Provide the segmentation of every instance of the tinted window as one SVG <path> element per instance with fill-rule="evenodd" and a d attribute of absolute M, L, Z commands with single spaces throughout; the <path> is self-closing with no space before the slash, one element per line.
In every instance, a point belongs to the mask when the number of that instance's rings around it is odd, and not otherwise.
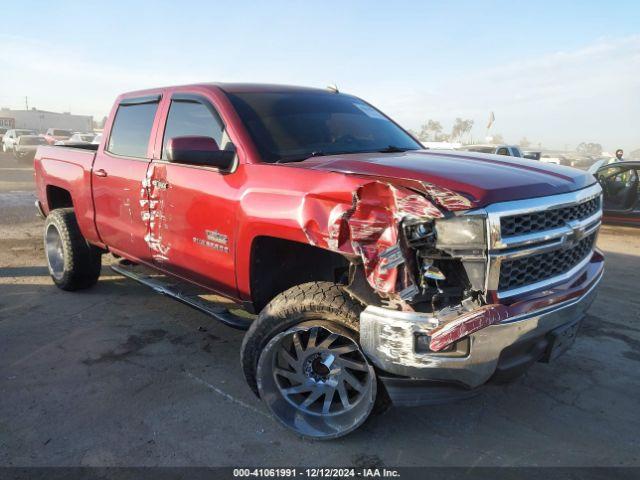
<path fill-rule="evenodd" d="M 399 127 L 377 110 L 361 100 L 348 95 L 325 92 L 295 91 L 291 92 L 259 92 L 227 94 L 234 107 L 248 130 L 262 157 L 267 162 L 300 160 L 312 155 L 324 155 L 372 152 L 393 147 L 404 150 L 416 150 L 422 147 Z"/>
<path fill-rule="evenodd" d="M 54 129 L 52 135 L 55 136 L 71 136 L 72 134 L 72 132 L 68 130 Z"/>
<path fill-rule="evenodd" d="M 41 137 L 25 136 L 21 136 L 19 139 L 19 144 L 22 145 L 41 145 L 46 144 L 46 143 L 45 139 Z"/>
<path fill-rule="evenodd" d="M 466 148 L 466 150 L 471 152 L 486 153 L 494 153 L 496 148 L 492 147 L 474 146 L 475 147 L 470 147 Z"/>
<path fill-rule="evenodd" d="M 120 105 L 117 111 L 112 130 L 110 136 L 107 151 L 118 155 L 142 158 L 146 157 L 149 140 L 158 102 L 150 103 L 126 105 Z"/>
<path fill-rule="evenodd" d="M 222 140 L 223 128 L 222 124 L 212 107 L 196 101 L 174 100 L 171 104 L 165 129 L 163 144 L 162 158 L 166 160 L 166 147 L 168 142 L 171 138 L 183 136 L 204 136 L 213 138 L 221 149 L 225 147 L 221 144 Z"/>
<path fill-rule="evenodd" d="M 512 147 L 512 155 L 515 157 L 521 157 L 521 153 L 518 148 L 514 147 Z"/>

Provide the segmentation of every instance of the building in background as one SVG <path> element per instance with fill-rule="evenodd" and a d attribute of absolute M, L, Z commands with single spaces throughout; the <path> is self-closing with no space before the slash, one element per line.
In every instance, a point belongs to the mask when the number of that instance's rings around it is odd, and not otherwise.
<path fill-rule="evenodd" d="M 4 119 L 13 119 L 14 125 L 12 128 L 21 128 L 35 130 L 40 133 L 44 133 L 49 128 L 55 128 L 66 129 L 74 131 L 85 132 L 93 130 L 93 117 L 86 115 L 75 115 L 67 112 L 63 113 L 52 112 L 40 110 L 33 108 L 29 110 L 16 110 L 5 108 L 0 109 L 0 116 Z"/>

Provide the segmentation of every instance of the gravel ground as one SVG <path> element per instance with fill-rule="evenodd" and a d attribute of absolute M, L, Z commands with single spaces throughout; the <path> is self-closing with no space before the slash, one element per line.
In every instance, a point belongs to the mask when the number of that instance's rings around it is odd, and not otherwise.
<path fill-rule="evenodd" d="M 349 437 L 325 443 L 301 440 L 276 423 L 244 383 L 238 359 L 242 333 L 212 322 L 209 318 L 105 269 L 97 287 L 80 293 L 64 293 L 53 286 L 45 267 L 41 236 L 42 222 L 34 216 L 32 168 L 0 154 L 0 412 L 0 465 L 27 466 L 185 466 L 289 465 L 382 466 L 597 466 L 640 465 L 638 398 L 640 394 L 640 296 L 640 230 L 605 226 L 598 240 L 608 259 L 601 290 L 573 348 L 553 364 L 536 364 L 525 376 L 509 386 L 491 386 L 477 397 L 460 403 L 411 409 L 394 409 L 373 419 Z"/>

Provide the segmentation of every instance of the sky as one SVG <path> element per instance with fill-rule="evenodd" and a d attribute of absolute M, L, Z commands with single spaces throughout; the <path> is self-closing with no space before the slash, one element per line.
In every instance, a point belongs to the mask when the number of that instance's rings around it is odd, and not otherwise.
<path fill-rule="evenodd" d="M 429 119 L 439 120 L 447 132 L 457 117 L 474 119 L 473 137 L 484 141 L 489 112 L 496 114 L 491 134 L 501 134 L 507 142 L 517 143 L 523 138 L 548 148 L 574 148 L 580 142 L 600 142 L 606 150 L 640 148 L 640 1 L 371 1 L 188 1 L 32 1 L 16 5 L 18 16 L 29 21 L 4 22 L 0 30 L 0 106 L 24 108 L 26 96 L 30 107 L 92 115 L 99 119 L 108 114 L 114 98 L 121 92 L 158 86 L 213 81 L 265 82 L 323 87 L 333 84 L 374 104 L 405 127 L 416 130 Z"/>

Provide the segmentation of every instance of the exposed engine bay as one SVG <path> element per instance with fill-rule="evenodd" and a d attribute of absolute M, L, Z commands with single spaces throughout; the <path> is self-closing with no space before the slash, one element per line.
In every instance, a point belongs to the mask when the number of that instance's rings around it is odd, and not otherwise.
<path fill-rule="evenodd" d="M 459 334 L 466 334 L 498 321 L 502 316 L 498 305 L 488 305 L 485 295 L 486 253 L 486 234 L 484 217 L 465 214 L 474 206 L 471 201 L 455 192 L 421 182 L 414 182 L 404 187 L 376 181 L 361 186 L 353 195 L 353 203 L 350 207 L 340 204 L 332 208 L 327 219 L 327 229 L 320 229 L 317 223 L 317 209 L 314 209 L 315 220 L 305 225 L 307 236 L 312 244 L 343 253 L 351 258 L 352 268 L 348 290 L 365 304 L 376 304 L 390 309 L 428 313 L 434 316 L 434 329 L 440 330 L 451 321 L 459 322 L 462 317 L 465 326 Z"/>

